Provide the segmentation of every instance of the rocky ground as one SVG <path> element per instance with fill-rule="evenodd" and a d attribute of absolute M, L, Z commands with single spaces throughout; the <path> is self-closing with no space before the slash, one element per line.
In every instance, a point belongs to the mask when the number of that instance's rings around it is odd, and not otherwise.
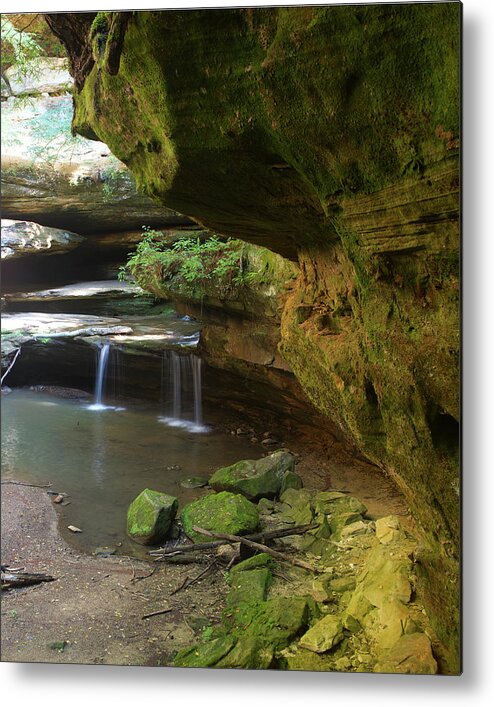
<path fill-rule="evenodd" d="M 393 515 L 372 521 L 366 507 L 355 497 L 339 492 L 288 488 L 276 502 L 263 497 L 256 505 L 261 530 L 313 522 L 315 528 L 304 535 L 277 541 L 276 548 L 291 559 L 279 562 L 262 553 L 226 569 L 232 554 L 215 553 L 202 562 L 176 566 L 167 562 L 146 563 L 129 557 L 97 557 L 80 555 L 62 541 L 57 530 L 56 513 L 46 489 L 4 482 L 2 486 L 2 565 L 52 575 L 56 580 L 31 587 L 6 591 L 2 603 L 2 659 L 8 661 L 235 667 L 301 670 L 433 673 L 439 670 L 430 645 L 435 643 L 413 585 L 413 555 L 416 544 L 410 532 L 410 518 Z M 294 556 L 311 565 L 313 572 L 290 564 Z M 240 482 L 221 478 L 221 489 Z M 233 496 L 225 491 L 212 496 Z M 187 578 L 197 580 L 186 586 Z"/>

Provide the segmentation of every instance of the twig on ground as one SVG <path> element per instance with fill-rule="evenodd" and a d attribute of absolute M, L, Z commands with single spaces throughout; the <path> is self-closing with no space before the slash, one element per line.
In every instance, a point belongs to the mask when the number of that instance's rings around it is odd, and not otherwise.
<path fill-rule="evenodd" d="M 166 609 L 160 610 L 153 612 L 152 612 L 141 617 L 141 619 L 145 619 L 164 614 L 171 612 L 172 611 L 171 607 Z"/>
<path fill-rule="evenodd" d="M 152 576 L 156 572 L 158 568 L 156 567 L 154 567 L 152 571 L 149 573 L 145 575 L 139 576 L 137 576 L 130 581 L 137 582 L 146 579 Z"/>

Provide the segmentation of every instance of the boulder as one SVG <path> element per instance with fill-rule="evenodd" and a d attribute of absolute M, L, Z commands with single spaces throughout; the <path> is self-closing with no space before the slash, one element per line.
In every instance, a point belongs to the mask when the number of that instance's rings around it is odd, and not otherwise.
<path fill-rule="evenodd" d="M 208 479 L 203 477 L 197 476 L 193 476 L 184 479 L 180 481 L 180 485 L 182 488 L 191 489 L 200 488 L 204 487 L 208 485 Z"/>
<path fill-rule="evenodd" d="M 343 627 L 339 618 L 332 615 L 327 615 L 307 631 L 301 638 L 299 644 L 302 647 L 317 653 L 322 653 L 328 651 L 338 644 L 344 638 Z"/>
<path fill-rule="evenodd" d="M 432 653 L 431 642 L 425 633 L 413 633 L 413 634 L 401 636 L 391 649 L 384 654 L 374 668 L 374 672 L 381 673 L 422 674 L 437 674 L 437 663 Z"/>
<path fill-rule="evenodd" d="M 178 506 L 178 499 L 162 492 L 144 489 L 129 506 L 127 517 L 127 532 L 130 537 L 137 542 L 146 545 L 158 544 L 164 540 L 175 517 Z"/>
<path fill-rule="evenodd" d="M 209 480 L 210 486 L 218 491 L 228 491 L 242 494 L 252 501 L 256 501 L 263 497 L 270 498 L 276 497 L 291 485 L 300 488 L 302 484 L 300 477 L 294 473 L 295 463 L 295 458 L 292 454 L 280 450 L 258 460 L 244 460 L 227 467 L 217 470 Z"/>
<path fill-rule="evenodd" d="M 280 499 L 286 508 L 282 512 L 282 518 L 289 522 L 292 522 L 296 525 L 310 524 L 313 520 L 313 514 L 311 504 L 311 493 L 305 489 L 288 489 L 281 495 Z"/>
<path fill-rule="evenodd" d="M 346 494 L 338 492 L 319 492 L 314 498 L 314 509 L 318 512 L 328 514 L 332 517 L 346 513 L 354 513 L 364 515 L 367 511 L 367 507 L 356 498 Z"/>
<path fill-rule="evenodd" d="M 274 654 L 274 648 L 266 643 L 259 640 L 254 636 L 239 638 L 235 646 L 229 653 L 216 663 L 215 668 L 232 668 L 253 669 L 260 670 L 269 668 L 273 660 Z"/>
<path fill-rule="evenodd" d="M 231 636 L 223 636 L 199 645 L 195 645 L 189 648 L 179 651 L 174 660 L 174 666 L 179 667 L 211 667 L 229 652 L 236 645 L 236 639 Z"/>
<path fill-rule="evenodd" d="M 69 72 L 67 59 L 54 57 L 40 57 L 29 62 L 21 69 L 15 64 L 6 69 L 5 74 L 10 86 L 10 92 L 6 84 L 2 83 L 2 97 L 13 95 L 17 97 L 40 95 L 44 93 L 59 95 L 71 91 L 73 86 L 73 79 Z"/>
<path fill-rule="evenodd" d="M 243 602 L 252 602 L 264 601 L 266 598 L 268 587 L 272 577 L 270 570 L 266 567 L 258 567 L 258 568 L 230 573 L 230 582 L 231 588 L 227 598 L 227 606 L 237 606 Z"/>
<path fill-rule="evenodd" d="M 65 230 L 45 226 L 29 221 L 23 221 L 7 219 L 1 219 L 1 260 L 11 259 L 35 255 L 49 255 L 65 253 L 79 246 L 86 239 L 75 233 Z"/>
<path fill-rule="evenodd" d="M 381 544 L 387 544 L 404 538 L 405 536 L 400 524 L 400 520 L 395 514 L 378 519 L 376 522 L 376 535 Z"/>
<path fill-rule="evenodd" d="M 259 522 L 259 514 L 254 504 L 247 500 L 244 496 L 224 491 L 220 493 L 208 495 L 185 506 L 182 511 L 181 518 L 184 530 L 188 537 L 197 542 L 211 540 L 211 538 L 193 530 L 194 525 L 213 532 L 241 535 L 254 531 L 257 527 Z"/>

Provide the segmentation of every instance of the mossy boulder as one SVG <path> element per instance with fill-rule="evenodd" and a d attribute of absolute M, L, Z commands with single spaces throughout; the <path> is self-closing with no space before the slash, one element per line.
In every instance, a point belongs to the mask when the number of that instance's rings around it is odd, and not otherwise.
<path fill-rule="evenodd" d="M 266 599 L 267 590 L 272 576 L 268 568 L 264 567 L 260 567 L 257 569 L 253 569 L 249 571 L 243 571 L 235 573 L 230 577 L 231 587 L 227 600 L 227 606 L 236 606 L 242 602 L 253 602 L 262 601 Z"/>
<path fill-rule="evenodd" d="M 300 639 L 300 646 L 316 653 L 323 653 L 335 647 L 344 637 L 343 627 L 339 618 L 332 615 L 327 615 L 310 628 Z"/>
<path fill-rule="evenodd" d="M 205 643 L 192 646 L 192 647 L 179 651 L 174 660 L 174 666 L 179 667 L 211 667 L 227 654 L 236 645 L 236 638 L 229 636 L 221 636 Z"/>
<path fill-rule="evenodd" d="M 252 532 L 257 528 L 259 521 L 259 514 L 254 504 L 247 500 L 244 496 L 224 491 L 219 493 L 206 496 L 187 505 L 182 510 L 181 519 L 185 533 L 195 542 L 210 541 L 210 537 L 193 530 L 194 526 L 213 532 L 241 535 Z"/>
<path fill-rule="evenodd" d="M 148 545 L 158 544 L 164 540 L 175 517 L 178 506 L 178 499 L 167 494 L 149 489 L 144 489 L 130 505 L 127 514 L 127 534 L 135 541 L 141 544 Z"/>
<path fill-rule="evenodd" d="M 367 511 L 366 506 L 358 499 L 350 495 L 339 492 L 320 492 L 315 495 L 313 502 L 314 508 L 317 512 L 328 514 L 332 517 L 346 513 L 354 513 L 364 515 Z"/>
<path fill-rule="evenodd" d="M 209 480 L 210 486 L 218 491 L 229 491 L 242 494 L 252 501 L 256 501 L 262 498 L 274 498 L 289 487 L 301 488 L 302 482 L 299 476 L 294 473 L 295 459 L 292 454 L 280 450 L 258 460 L 242 460 L 230 466 L 218 469 Z"/>
<path fill-rule="evenodd" d="M 247 572 L 240 572 L 232 581 L 232 588 L 228 596 L 228 604 L 236 605 L 243 601 L 251 602 L 256 601 L 265 601 L 269 584 L 271 580 L 271 572 L 265 567 Z"/>
<path fill-rule="evenodd" d="M 290 597 L 277 596 L 271 599 L 254 603 L 243 602 L 234 609 L 227 609 L 224 616 L 224 622 L 232 634 L 241 637 L 252 637 L 277 650 L 284 648 L 293 638 L 302 633 L 309 625 L 317 610 L 315 602 L 309 597 L 300 596 Z"/>
<path fill-rule="evenodd" d="M 313 519 L 313 515 L 311 503 L 311 494 L 308 490 L 304 489 L 299 490 L 293 488 L 285 490 L 280 499 L 283 504 L 282 518 L 289 522 L 293 522 L 296 525 L 303 525 L 311 523 Z"/>
<path fill-rule="evenodd" d="M 230 577 L 232 577 L 238 573 L 260 568 L 268 568 L 274 564 L 274 560 L 271 556 L 264 552 L 258 554 L 248 558 L 234 566 L 230 571 Z"/>
<path fill-rule="evenodd" d="M 242 602 L 236 606 L 227 607 L 223 617 L 222 627 L 218 627 L 215 639 L 178 652 L 173 665 L 179 667 L 203 667 L 265 669 L 271 666 L 277 653 L 286 647 L 293 639 L 307 628 L 317 611 L 316 605 L 310 598 L 298 596 L 289 598 L 277 597 L 266 601 Z M 239 571 L 236 576 L 251 575 L 262 570 Z"/>
<path fill-rule="evenodd" d="M 233 649 L 216 663 L 215 667 L 220 668 L 264 669 L 269 668 L 273 662 L 274 654 L 274 648 L 263 641 L 259 640 L 252 636 L 239 639 Z"/>

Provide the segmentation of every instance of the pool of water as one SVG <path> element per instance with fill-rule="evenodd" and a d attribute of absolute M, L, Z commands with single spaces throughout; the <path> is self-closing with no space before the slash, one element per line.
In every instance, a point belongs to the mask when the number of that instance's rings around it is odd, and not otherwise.
<path fill-rule="evenodd" d="M 118 554 L 146 557 L 146 550 L 126 537 L 126 512 L 131 501 L 146 487 L 176 496 L 182 506 L 205 493 L 204 489 L 183 489 L 179 481 L 191 476 L 209 476 L 218 468 L 242 459 L 262 457 L 262 447 L 244 438 L 228 435 L 209 426 L 204 433 L 163 423 L 159 406 L 126 402 L 119 408 L 92 409 L 87 401 L 66 399 L 42 392 L 19 389 L 2 398 L 2 477 L 39 484 L 50 483 L 50 490 L 67 493 L 71 505 L 57 507 L 62 535 L 79 550 L 91 553 L 99 546 L 117 547 Z M 74 525 L 84 532 L 75 535 L 67 530 L 67 525 Z"/>

